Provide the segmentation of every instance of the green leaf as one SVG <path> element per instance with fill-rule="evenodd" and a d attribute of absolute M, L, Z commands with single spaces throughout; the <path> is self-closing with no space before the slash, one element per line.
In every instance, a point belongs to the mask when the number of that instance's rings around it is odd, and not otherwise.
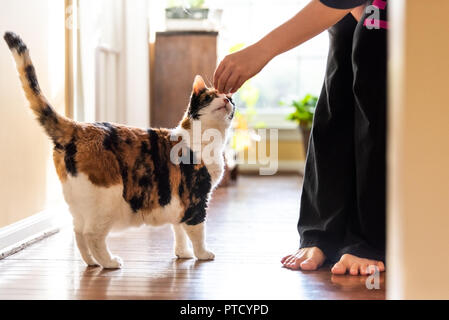
<path fill-rule="evenodd" d="M 306 94 L 302 99 L 298 100 L 293 100 L 290 105 L 295 108 L 295 111 L 288 115 L 287 119 L 298 123 L 303 123 L 307 125 L 311 125 L 312 123 L 317 101 L 318 101 L 318 97 L 314 96 L 310 94 Z M 279 103 L 281 106 L 286 104 L 281 101 Z"/>

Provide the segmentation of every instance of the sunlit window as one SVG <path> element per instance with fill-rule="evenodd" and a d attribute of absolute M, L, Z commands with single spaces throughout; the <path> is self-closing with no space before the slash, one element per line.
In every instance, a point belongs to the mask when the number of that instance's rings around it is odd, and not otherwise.
<path fill-rule="evenodd" d="M 296 123 L 286 120 L 286 115 L 293 110 L 288 107 L 279 105 L 280 101 L 288 103 L 295 99 L 300 99 L 307 94 L 319 95 L 323 84 L 328 48 L 328 34 L 324 32 L 298 47 L 275 58 L 256 76 L 247 83 L 241 89 L 235 96 L 234 100 L 239 108 L 243 113 L 249 107 L 257 111 L 257 115 L 252 119 L 256 122 L 263 122 L 267 127 L 290 128 L 296 128 Z M 218 9 L 222 10 L 221 18 L 218 29 L 219 33 L 218 42 L 218 57 L 219 61 L 234 50 L 240 49 L 257 41 L 272 30 L 295 15 L 310 1 L 308 0 L 205 0 L 200 2 L 212 12 Z M 175 0 L 161 1 L 151 0 L 150 5 L 150 41 L 154 41 L 154 32 L 165 30 L 165 8 L 174 2 L 178 5 L 188 7 L 192 0 Z M 210 83 L 213 79 L 205 79 Z"/>
<path fill-rule="evenodd" d="M 281 55 L 272 60 L 259 74 L 250 81 L 250 90 L 258 96 L 256 108 L 263 112 L 284 112 L 279 106 L 279 101 L 283 100 L 288 102 L 292 99 L 301 97 L 308 93 L 319 95 L 323 82 L 328 46 L 328 38 L 325 32 L 295 49 Z M 234 48 L 253 43 L 290 18 L 303 8 L 310 1 L 304 0 L 283 0 L 279 1 L 265 0 L 227 0 L 225 1 L 209 1 L 209 5 L 223 8 L 222 23 L 219 40 L 219 57 L 222 58 Z M 246 104 L 245 92 L 240 92 L 235 96 L 239 106 L 244 108 Z"/>

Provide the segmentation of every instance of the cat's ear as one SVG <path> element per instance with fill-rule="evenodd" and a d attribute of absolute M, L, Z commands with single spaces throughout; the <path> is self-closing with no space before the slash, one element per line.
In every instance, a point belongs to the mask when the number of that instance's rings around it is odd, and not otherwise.
<path fill-rule="evenodd" d="M 206 89 L 206 85 L 203 79 L 200 75 L 196 75 L 196 76 L 194 80 L 193 87 L 193 91 L 196 95 L 197 94 L 201 91 L 205 89 Z"/>

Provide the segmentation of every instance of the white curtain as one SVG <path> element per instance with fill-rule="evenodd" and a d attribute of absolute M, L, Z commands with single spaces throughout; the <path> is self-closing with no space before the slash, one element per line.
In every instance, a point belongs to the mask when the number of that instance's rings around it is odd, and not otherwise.
<path fill-rule="evenodd" d="M 78 72 L 76 90 L 76 115 L 78 120 L 85 121 L 109 121 L 145 127 L 149 124 L 149 69 L 148 46 L 148 19 L 147 0 L 99 0 L 93 1 L 79 0 L 79 49 L 77 54 Z"/>

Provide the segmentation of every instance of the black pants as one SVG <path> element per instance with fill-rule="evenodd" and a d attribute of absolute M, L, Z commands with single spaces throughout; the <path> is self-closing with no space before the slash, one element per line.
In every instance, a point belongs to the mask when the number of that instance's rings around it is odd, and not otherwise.
<path fill-rule="evenodd" d="M 385 150 L 386 142 L 386 29 L 368 29 L 363 25 L 366 13 L 358 23 L 350 13 L 329 30 L 330 44 L 325 81 L 318 101 L 312 129 L 306 163 L 298 229 L 300 236 L 300 248 L 316 246 L 322 250 L 330 261 L 336 261 L 344 252 L 367 258 L 385 260 L 386 162 Z"/>

